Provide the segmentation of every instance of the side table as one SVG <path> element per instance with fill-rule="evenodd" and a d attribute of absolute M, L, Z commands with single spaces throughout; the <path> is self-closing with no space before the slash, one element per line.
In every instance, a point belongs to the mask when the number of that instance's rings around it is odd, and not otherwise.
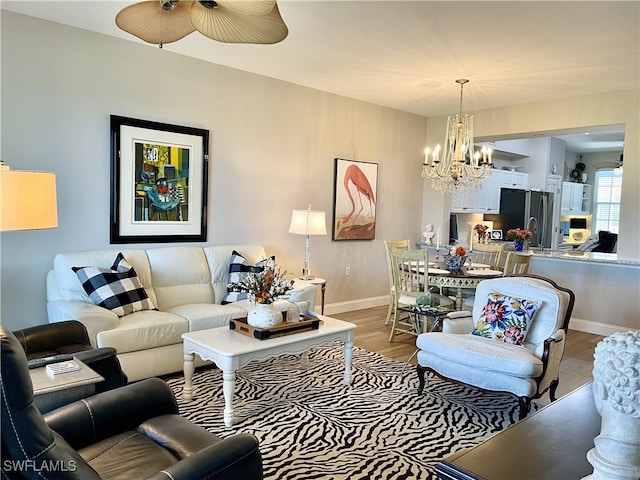
<path fill-rule="evenodd" d="M 41 413 L 45 413 L 61 406 L 92 395 L 95 393 L 95 384 L 104 380 L 104 378 L 82 362 L 74 358 L 74 361 L 80 365 L 80 370 L 51 376 L 46 371 L 45 367 L 30 369 L 29 372 L 33 386 L 34 403 Z"/>
<path fill-rule="evenodd" d="M 324 315 L 325 299 L 326 283 L 327 283 L 326 279 L 318 277 L 314 277 L 313 279 L 305 280 L 307 279 L 296 278 L 294 282 L 298 285 L 307 285 L 309 284 L 314 285 L 319 285 L 321 288 L 321 314 Z"/>

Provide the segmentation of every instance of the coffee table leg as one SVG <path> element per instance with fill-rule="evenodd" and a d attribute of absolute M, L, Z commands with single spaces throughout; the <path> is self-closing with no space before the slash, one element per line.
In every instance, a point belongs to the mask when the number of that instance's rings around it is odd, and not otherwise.
<path fill-rule="evenodd" d="M 224 417 L 224 422 L 226 427 L 231 427 L 233 423 L 233 416 L 234 412 L 232 402 L 233 404 L 233 398 L 235 386 L 235 371 L 223 371 L 223 390 L 225 402 Z"/>
<path fill-rule="evenodd" d="M 194 361 L 195 356 L 192 352 L 192 354 L 184 354 L 184 361 L 183 368 L 185 379 L 185 383 L 183 389 L 183 399 L 190 401 L 193 399 L 193 385 L 192 380 L 195 368 Z"/>
<path fill-rule="evenodd" d="M 351 370 L 353 351 L 353 340 L 349 340 L 344 342 L 344 359 L 345 365 L 344 380 L 345 384 L 349 385 L 351 380 Z"/>
<path fill-rule="evenodd" d="M 308 368 L 308 352 L 306 351 L 302 353 L 300 357 L 301 363 L 301 368 L 305 370 Z"/>

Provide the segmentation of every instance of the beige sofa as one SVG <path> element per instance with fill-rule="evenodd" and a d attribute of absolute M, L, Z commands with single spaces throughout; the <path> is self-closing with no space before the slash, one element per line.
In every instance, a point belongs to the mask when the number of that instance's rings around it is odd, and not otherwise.
<path fill-rule="evenodd" d="M 247 301 L 223 305 L 221 301 L 226 294 L 232 252 L 236 249 L 251 265 L 267 257 L 261 245 L 229 245 L 205 247 L 174 247 L 145 249 L 119 249 L 73 253 L 59 253 L 54 259 L 53 269 L 47 274 L 47 303 L 49 323 L 73 319 L 82 322 L 86 327 L 93 346 L 116 348 L 123 368 L 131 381 L 180 371 L 183 365 L 182 334 L 187 332 L 229 325 L 229 320 L 245 317 L 249 306 Z M 91 266 L 106 269 L 111 268 L 118 253 L 122 253 L 127 262 L 134 268 L 139 280 L 156 310 L 143 310 L 119 316 L 108 309 L 95 305 L 87 294 L 72 267 Z M 288 300 L 297 304 L 300 308 L 312 311 L 315 307 L 316 287 L 308 284 L 291 291 Z"/>

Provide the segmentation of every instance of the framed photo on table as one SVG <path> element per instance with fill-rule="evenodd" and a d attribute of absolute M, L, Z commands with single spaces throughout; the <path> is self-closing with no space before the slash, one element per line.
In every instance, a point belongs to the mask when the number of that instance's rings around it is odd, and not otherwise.
<path fill-rule="evenodd" d="M 378 167 L 376 163 L 365 162 L 335 158 L 333 231 L 332 236 L 333 240 L 375 240 L 377 189 Z"/>
<path fill-rule="evenodd" d="M 110 124 L 111 172 L 110 244 L 137 243 L 206 241 L 206 209 L 207 203 L 209 130 L 142 120 L 111 115 Z"/>
<path fill-rule="evenodd" d="M 503 238 L 503 231 L 500 229 L 496 230 L 492 230 L 490 233 L 490 236 L 491 240 L 502 240 Z"/>

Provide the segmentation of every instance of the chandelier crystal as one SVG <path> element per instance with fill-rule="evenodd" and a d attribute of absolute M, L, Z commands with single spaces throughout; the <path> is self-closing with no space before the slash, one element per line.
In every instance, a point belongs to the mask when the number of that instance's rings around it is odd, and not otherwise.
<path fill-rule="evenodd" d="M 425 162 L 423 163 L 422 176 L 426 178 L 430 178 L 433 188 L 446 193 L 451 193 L 456 190 L 469 191 L 479 188 L 482 180 L 490 176 L 493 164 L 491 158 L 492 150 L 484 145 L 481 150 L 474 151 L 473 116 L 462 113 L 462 106 L 463 86 L 470 81 L 466 79 L 460 79 L 455 81 L 460 85 L 460 106 L 458 115 L 448 117 L 446 136 L 443 150 L 438 143 L 433 151 L 425 148 Z"/>

